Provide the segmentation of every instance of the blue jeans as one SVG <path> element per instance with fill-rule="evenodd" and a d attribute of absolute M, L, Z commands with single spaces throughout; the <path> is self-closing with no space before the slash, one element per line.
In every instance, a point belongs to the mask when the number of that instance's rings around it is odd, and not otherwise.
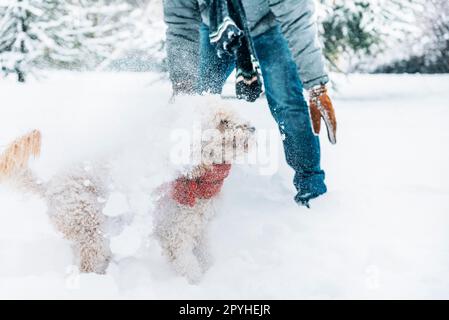
<path fill-rule="evenodd" d="M 327 191 L 324 181 L 325 175 L 320 166 L 320 147 L 319 138 L 315 136 L 312 130 L 307 102 L 303 95 L 303 87 L 297 69 L 286 40 L 283 35 L 279 25 L 263 34 L 253 38 L 256 54 L 260 64 L 268 102 L 271 112 L 279 127 L 281 133 L 285 138 L 283 142 L 287 162 L 295 171 L 294 184 L 298 191 L 296 200 L 304 199 L 308 200 L 323 194 Z M 209 30 L 206 25 L 202 25 L 200 31 L 201 39 L 199 91 L 220 94 L 227 79 L 235 67 L 235 61 L 232 57 L 218 58 L 216 51 L 209 41 Z"/>

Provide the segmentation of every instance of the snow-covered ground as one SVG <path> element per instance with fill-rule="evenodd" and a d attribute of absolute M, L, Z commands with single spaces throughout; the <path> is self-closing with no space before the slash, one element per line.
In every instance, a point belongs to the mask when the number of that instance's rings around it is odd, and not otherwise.
<path fill-rule="evenodd" d="M 173 272 L 151 235 L 151 199 L 147 191 L 170 178 L 174 168 L 161 160 L 167 151 L 165 140 L 167 129 L 182 125 L 185 112 L 166 104 L 170 96 L 168 82 L 157 82 L 153 74 L 81 74 L 59 73 L 37 82 L 22 85 L 0 80 L 0 149 L 15 137 L 32 128 L 42 129 L 44 140 L 42 157 L 31 165 L 44 180 L 72 161 L 81 161 L 98 155 L 123 153 L 113 172 L 128 194 L 124 201 L 118 192 L 110 201 L 108 208 L 113 212 L 131 210 L 136 218 L 122 233 L 111 241 L 115 258 L 106 275 L 78 275 L 72 264 L 70 246 L 51 226 L 47 217 L 45 204 L 39 198 L 21 194 L 0 184 L 0 298 L 201 298 L 216 299 L 265 298 L 269 299 L 292 298 L 449 298 L 449 90 L 449 76 L 374 76 L 358 75 L 334 77 L 339 92 L 333 93 L 339 121 L 338 146 L 329 146 L 323 133 L 323 168 L 327 171 L 328 194 L 312 203 L 312 210 L 297 207 L 293 201 L 292 172 L 281 158 L 279 170 L 273 175 L 260 175 L 258 166 L 251 165 L 235 166 L 219 199 L 215 201 L 216 215 L 210 229 L 210 240 L 215 262 L 199 285 L 191 285 Z M 276 129 L 264 101 L 249 105 L 231 100 L 259 130 Z"/>

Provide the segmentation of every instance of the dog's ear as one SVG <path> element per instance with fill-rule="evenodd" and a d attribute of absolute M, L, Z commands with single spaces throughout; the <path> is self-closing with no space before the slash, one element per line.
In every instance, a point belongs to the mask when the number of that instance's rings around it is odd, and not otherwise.
<path fill-rule="evenodd" d="M 37 157 L 40 155 L 41 147 L 41 133 L 37 130 L 35 130 L 19 138 L 10 144 L 6 149 L 0 156 L 0 179 L 7 177 L 19 170 L 26 168 L 28 162 L 31 157 Z"/>

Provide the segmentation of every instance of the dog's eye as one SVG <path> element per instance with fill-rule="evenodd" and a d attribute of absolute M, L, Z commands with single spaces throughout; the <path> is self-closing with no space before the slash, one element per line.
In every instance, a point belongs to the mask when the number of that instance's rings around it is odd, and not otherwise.
<path fill-rule="evenodd" d="M 222 130 L 228 129 L 230 127 L 230 123 L 229 120 L 221 120 L 220 122 L 219 129 Z"/>

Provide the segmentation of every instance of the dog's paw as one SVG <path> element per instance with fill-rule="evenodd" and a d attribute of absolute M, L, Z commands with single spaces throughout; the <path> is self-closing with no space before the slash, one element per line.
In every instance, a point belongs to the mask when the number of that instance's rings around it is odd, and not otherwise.
<path fill-rule="evenodd" d="M 202 278 L 204 273 L 200 263 L 197 258 L 193 253 L 183 253 L 178 255 L 176 259 L 172 261 L 176 272 L 180 275 L 186 278 L 190 284 L 198 284 Z"/>
<path fill-rule="evenodd" d="M 90 273 L 105 274 L 110 262 L 112 258 L 112 255 L 108 245 L 105 241 L 92 241 L 88 244 L 78 245 L 77 255 L 78 255 L 77 259 L 79 262 L 79 268 L 80 272 L 85 273 Z"/>
<path fill-rule="evenodd" d="M 186 279 L 188 280 L 189 284 L 194 285 L 198 285 L 201 281 L 203 277 L 204 272 L 200 269 L 202 268 L 200 268 L 193 270 L 189 270 L 185 275 Z"/>
<path fill-rule="evenodd" d="M 194 253 L 197 258 L 203 273 L 207 272 L 211 267 L 213 264 L 213 257 L 210 253 L 208 249 L 205 247 L 199 246 L 194 249 Z"/>

